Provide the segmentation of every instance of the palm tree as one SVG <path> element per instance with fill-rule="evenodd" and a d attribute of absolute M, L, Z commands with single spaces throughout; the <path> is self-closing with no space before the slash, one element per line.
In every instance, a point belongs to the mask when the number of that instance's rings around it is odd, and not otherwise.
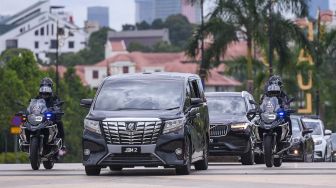
<path fill-rule="evenodd" d="M 269 12 L 268 12 L 270 4 L 268 0 L 216 0 L 214 9 L 208 16 L 208 21 L 205 23 L 203 28 L 199 27 L 196 32 L 195 36 L 191 41 L 187 52 L 190 56 L 195 57 L 199 53 L 198 48 L 198 41 L 204 37 L 209 37 L 213 38 L 213 42 L 206 50 L 204 60 L 207 64 L 203 66 L 207 69 L 212 67 L 212 65 L 218 63 L 220 57 L 231 43 L 238 40 L 237 33 L 247 41 L 247 79 L 252 81 L 253 77 L 252 65 L 253 61 L 253 46 L 264 46 L 267 42 L 268 36 L 267 32 L 269 29 L 268 24 Z M 301 29 L 292 22 L 284 18 L 279 12 L 284 11 L 291 12 L 297 15 L 304 15 L 307 10 L 307 5 L 305 0 L 279 0 L 277 1 L 272 1 L 274 6 L 277 10 L 277 12 L 271 12 L 272 18 L 272 28 L 274 32 L 271 43 L 274 45 L 274 49 L 282 60 L 285 61 L 290 51 L 287 41 L 282 39 L 290 37 L 289 39 L 298 41 L 308 47 L 309 43 Z M 194 2 L 198 0 L 189 0 Z"/>

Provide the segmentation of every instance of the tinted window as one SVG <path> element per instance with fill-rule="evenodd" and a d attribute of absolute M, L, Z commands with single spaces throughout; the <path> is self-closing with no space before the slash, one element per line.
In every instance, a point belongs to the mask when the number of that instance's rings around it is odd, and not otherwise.
<path fill-rule="evenodd" d="M 321 124 L 318 122 L 303 121 L 306 128 L 309 129 L 313 129 L 313 131 L 312 135 L 322 135 L 322 131 Z"/>
<path fill-rule="evenodd" d="M 295 136 L 300 136 L 301 134 L 301 130 L 300 125 L 298 121 L 298 119 L 291 119 L 292 125 L 292 134 Z"/>
<path fill-rule="evenodd" d="M 120 110 L 151 110 L 166 109 L 175 108 L 181 106 L 183 98 L 182 97 L 184 89 L 184 85 L 183 81 L 171 80 L 157 80 L 153 81 L 145 80 L 128 80 L 126 81 L 106 81 L 103 86 L 97 98 L 94 109 L 97 110 L 113 111 Z"/>
<path fill-rule="evenodd" d="M 247 108 L 246 109 L 246 104 L 244 98 L 237 96 L 227 96 L 223 97 L 208 97 L 207 101 L 209 112 L 212 115 L 216 114 L 221 115 L 225 114 L 232 115 L 242 115 L 246 114 Z"/>

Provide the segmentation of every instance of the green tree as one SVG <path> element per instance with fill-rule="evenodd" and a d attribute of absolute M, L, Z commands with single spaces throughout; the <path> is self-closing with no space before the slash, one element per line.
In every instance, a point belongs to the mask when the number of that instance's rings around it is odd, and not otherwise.
<path fill-rule="evenodd" d="M 162 19 L 158 18 L 159 19 L 155 19 L 152 23 L 151 28 L 154 29 L 163 29 L 165 26 L 164 21 L 163 23 Z"/>
<path fill-rule="evenodd" d="M 149 24 L 145 21 L 143 21 L 139 23 L 136 23 L 136 26 L 137 30 L 147 30 L 151 28 L 150 24 Z"/>
<path fill-rule="evenodd" d="M 176 46 L 181 46 L 182 48 L 186 47 L 188 41 L 192 36 L 193 26 L 191 25 L 186 17 L 180 14 L 176 15 L 172 15 L 167 18 L 164 23 L 165 28 L 168 28 L 169 30 L 169 37 L 172 44 Z"/>
<path fill-rule="evenodd" d="M 291 1 L 285 0 L 274 1 L 258 0 L 218 0 L 215 4 L 215 8 L 210 12 L 208 21 L 205 24 L 203 28 L 199 26 L 193 39 L 190 43 L 187 52 L 194 58 L 199 52 L 199 47 L 198 42 L 203 38 L 213 38 L 212 42 L 205 53 L 205 63 L 203 63 L 201 69 L 208 70 L 211 66 L 210 64 L 218 62 L 219 58 L 231 43 L 238 40 L 237 34 L 243 39 L 247 41 L 247 79 L 252 81 L 253 77 L 252 65 L 253 59 L 253 46 L 267 46 L 268 36 L 269 5 L 269 2 L 272 2 L 274 7 L 278 9 L 272 15 L 273 24 L 272 24 L 274 32 L 273 41 L 275 51 L 280 54 L 280 58 L 284 58 L 288 57 L 287 53 L 289 50 L 288 40 L 283 40 L 287 34 L 290 38 L 309 46 L 309 43 L 301 29 L 292 22 L 284 18 L 278 11 L 285 11 L 293 13 L 297 15 L 305 15 L 308 6 L 304 0 L 295 0 Z M 196 2 L 195 0 L 191 0 L 192 2 Z M 275 30 L 279 28 L 282 30 Z"/>
<path fill-rule="evenodd" d="M 136 26 L 131 24 L 125 24 L 123 25 L 122 26 L 122 31 L 132 31 L 136 30 Z"/>

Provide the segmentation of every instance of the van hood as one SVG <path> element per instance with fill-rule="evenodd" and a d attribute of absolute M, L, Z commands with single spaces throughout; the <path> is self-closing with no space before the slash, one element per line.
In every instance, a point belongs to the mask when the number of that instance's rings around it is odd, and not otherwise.
<path fill-rule="evenodd" d="M 312 135 L 313 140 L 322 140 L 324 137 L 321 135 Z"/>
<path fill-rule="evenodd" d="M 221 116 L 215 115 L 210 115 L 210 124 L 225 124 L 242 123 L 249 122 L 245 115 L 222 115 Z"/>
<path fill-rule="evenodd" d="M 94 120 L 101 121 L 107 118 L 153 118 L 168 119 L 172 119 L 181 117 L 183 115 L 180 110 L 131 110 L 111 111 L 100 111 L 92 110 L 94 111 L 90 111 L 86 118 Z"/>

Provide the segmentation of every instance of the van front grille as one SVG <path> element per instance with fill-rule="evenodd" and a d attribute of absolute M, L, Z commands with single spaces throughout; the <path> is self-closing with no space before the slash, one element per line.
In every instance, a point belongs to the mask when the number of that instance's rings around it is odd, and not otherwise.
<path fill-rule="evenodd" d="M 162 121 L 105 121 L 101 123 L 105 139 L 107 144 L 128 145 L 137 145 L 156 144 L 158 138 L 161 130 L 162 125 Z"/>

